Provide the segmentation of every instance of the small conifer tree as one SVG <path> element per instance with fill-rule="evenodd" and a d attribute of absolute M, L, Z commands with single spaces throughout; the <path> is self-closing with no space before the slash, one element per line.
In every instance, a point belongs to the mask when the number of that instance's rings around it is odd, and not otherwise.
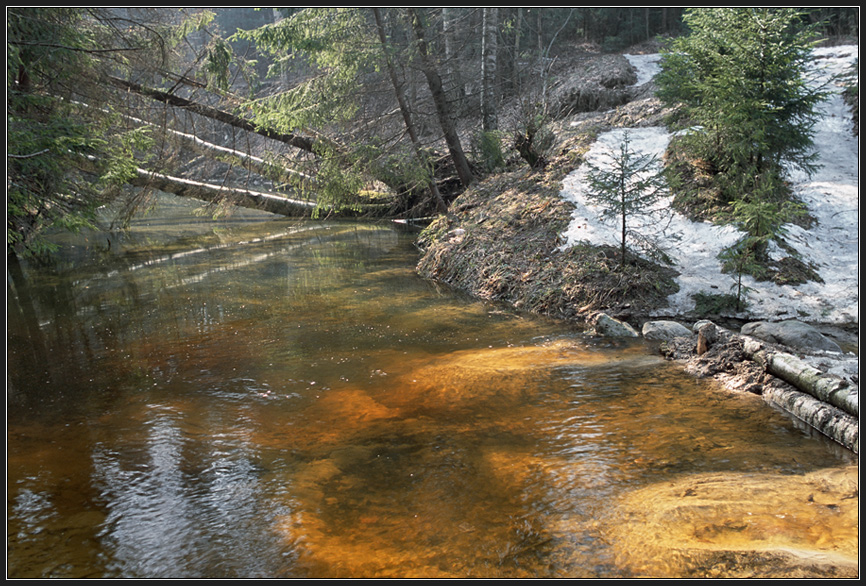
<path fill-rule="evenodd" d="M 757 260 L 758 252 L 767 245 L 765 239 L 746 235 L 733 245 L 722 250 L 719 257 L 723 264 L 723 272 L 731 273 L 734 277 L 734 282 L 731 288 L 735 292 L 736 302 L 736 311 L 742 311 L 746 304 L 746 295 L 753 290 L 743 282 L 744 276 L 762 270 L 762 266 Z"/>
<path fill-rule="evenodd" d="M 602 217 L 616 219 L 620 225 L 620 266 L 625 267 L 626 263 L 627 243 L 630 237 L 634 240 L 646 242 L 645 235 L 639 233 L 633 225 L 638 216 L 655 216 L 660 211 L 654 208 L 659 200 L 667 195 L 668 191 L 662 168 L 657 156 L 635 152 L 631 147 L 629 132 L 625 130 L 618 152 L 610 152 L 611 163 L 602 167 L 588 162 L 590 169 L 587 176 L 588 187 L 586 191 L 587 198 L 592 202 L 603 207 Z"/>

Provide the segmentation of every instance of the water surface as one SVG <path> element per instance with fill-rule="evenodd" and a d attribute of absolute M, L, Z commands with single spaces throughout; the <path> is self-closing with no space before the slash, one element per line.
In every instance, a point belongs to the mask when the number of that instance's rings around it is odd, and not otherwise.
<path fill-rule="evenodd" d="M 7 575 L 14 578 L 499 577 L 630 577 L 630 570 L 618 564 L 607 533 L 621 518 L 614 503 L 632 490 L 686 475 L 721 472 L 794 475 L 854 461 L 850 455 L 802 430 L 755 397 L 732 396 L 683 374 L 642 343 L 596 339 L 570 326 L 467 299 L 416 276 L 413 235 L 386 224 L 293 221 L 240 213 L 227 220 L 175 219 L 186 204 L 172 203 L 122 237 L 93 234 L 63 240 L 68 246 L 52 266 L 10 265 L 7 275 Z"/>

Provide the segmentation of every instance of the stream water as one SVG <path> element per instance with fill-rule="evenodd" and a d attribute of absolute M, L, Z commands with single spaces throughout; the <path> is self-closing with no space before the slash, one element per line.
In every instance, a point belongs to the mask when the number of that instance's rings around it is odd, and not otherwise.
<path fill-rule="evenodd" d="M 188 205 L 171 200 L 120 238 L 91 234 L 61 239 L 67 246 L 51 266 L 9 265 L 7 275 L 7 578 L 285 578 L 386 577 L 428 578 L 629 577 L 609 533 L 625 519 L 616 503 L 634 490 L 690 475 L 708 473 L 796 475 L 855 461 L 851 455 L 801 429 L 755 397 L 730 395 L 682 373 L 641 342 L 596 339 L 570 326 L 465 298 L 415 276 L 414 235 L 388 225 L 278 220 L 240 212 L 220 222 L 177 213 Z M 804 534 L 814 520 L 803 519 Z"/>

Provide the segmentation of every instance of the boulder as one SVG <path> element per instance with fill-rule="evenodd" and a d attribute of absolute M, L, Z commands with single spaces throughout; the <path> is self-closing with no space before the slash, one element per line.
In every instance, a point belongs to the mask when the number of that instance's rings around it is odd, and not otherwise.
<path fill-rule="evenodd" d="M 598 335 L 614 337 L 639 337 L 639 333 L 629 324 L 618 320 L 600 312 L 595 319 L 595 330 Z"/>
<path fill-rule="evenodd" d="M 780 344 L 798 350 L 817 350 L 842 353 L 842 349 L 836 342 L 825 336 L 813 326 L 796 320 L 788 320 L 779 322 L 770 322 L 764 321 L 747 323 L 741 327 L 741 334 L 772 343 Z"/>
<path fill-rule="evenodd" d="M 667 341 L 677 337 L 691 337 L 693 332 L 679 322 L 663 320 L 661 321 L 651 321 L 644 323 L 642 330 L 642 334 L 644 338 L 652 340 L 660 340 Z"/>

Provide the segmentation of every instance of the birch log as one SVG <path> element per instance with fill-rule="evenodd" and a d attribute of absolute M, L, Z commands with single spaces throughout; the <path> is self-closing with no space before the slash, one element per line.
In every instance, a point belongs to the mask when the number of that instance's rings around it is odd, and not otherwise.
<path fill-rule="evenodd" d="M 769 387 L 761 394 L 766 401 L 781 408 L 834 441 L 859 454 L 859 415 L 858 386 L 842 378 L 826 374 L 790 354 L 768 350 L 757 340 L 743 336 L 743 348 L 751 359 L 763 365 L 768 372 L 794 386 L 797 390 L 788 390 Z"/>
<path fill-rule="evenodd" d="M 282 182 L 289 182 L 293 184 L 300 183 L 310 186 L 314 186 L 316 182 L 315 178 L 301 172 L 247 153 L 208 142 L 192 134 L 166 129 L 168 136 L 173 137 L 180 142 L 199 154 L 218 160 L 229 162 L 236 162 L 246 169 L 267 178 Z"/>
<path fill-rule="evenodd" d="M 316 178 L 278 163 L 266 160 L 238 150 L 211 143 L 193 134 L 181 132 L 164 126 L 162 130 L 177 143 L 188 147 L 194 152 L 213 159 L 229 163 L 236 163 L 248 170 L 275 181 L 310 187 L 315 186 Z M 123 114 L 123 118 L 138 125 L 157 128 L 157 125 L 142 119 Z M 83 107 L 89 107 L 86 103 L 75 102 Z M 105 108 L 103 112 L 110 113 Z"/>
<path fill-rule="evenodd" d="M 818 399 L 836 407 L 859 419 L 859 406 L 858 395 L 859 387 L 844 379 L 823 373 L 817 369 L 794 356 L 783 352 L 766 351 L 760 342 L 744 336 L 744 350 L 754 360 L 764 365 L 768 372 L 789 383 L 806 393 Z"/>
<path fill-rule="evenodd" d="M 139 169 L 137 177 L 129 182 L 135 185 L 154 188 L 165 192 L 209 202 L 218 202 L 227 197 L 233 204 L 249 208 L 261 210 L 276 214 L 293 217 L 309 215 L 315 207 L 315 203 L 302 200 L 297 200 L 278 195 L 237 188 L 230 188 L 173 177 Z"/>
<path fill-rule="evenodd" d="M 777 406 L 824 435 L 849 449 L 855 453 L 859 454 L 859 422 L 857 418 L 848 414 L 843 411 L 805 393 L 790 389 L 783 389 L 767 387 L 762 394 L 763 399 L 769 403 Z"/>

